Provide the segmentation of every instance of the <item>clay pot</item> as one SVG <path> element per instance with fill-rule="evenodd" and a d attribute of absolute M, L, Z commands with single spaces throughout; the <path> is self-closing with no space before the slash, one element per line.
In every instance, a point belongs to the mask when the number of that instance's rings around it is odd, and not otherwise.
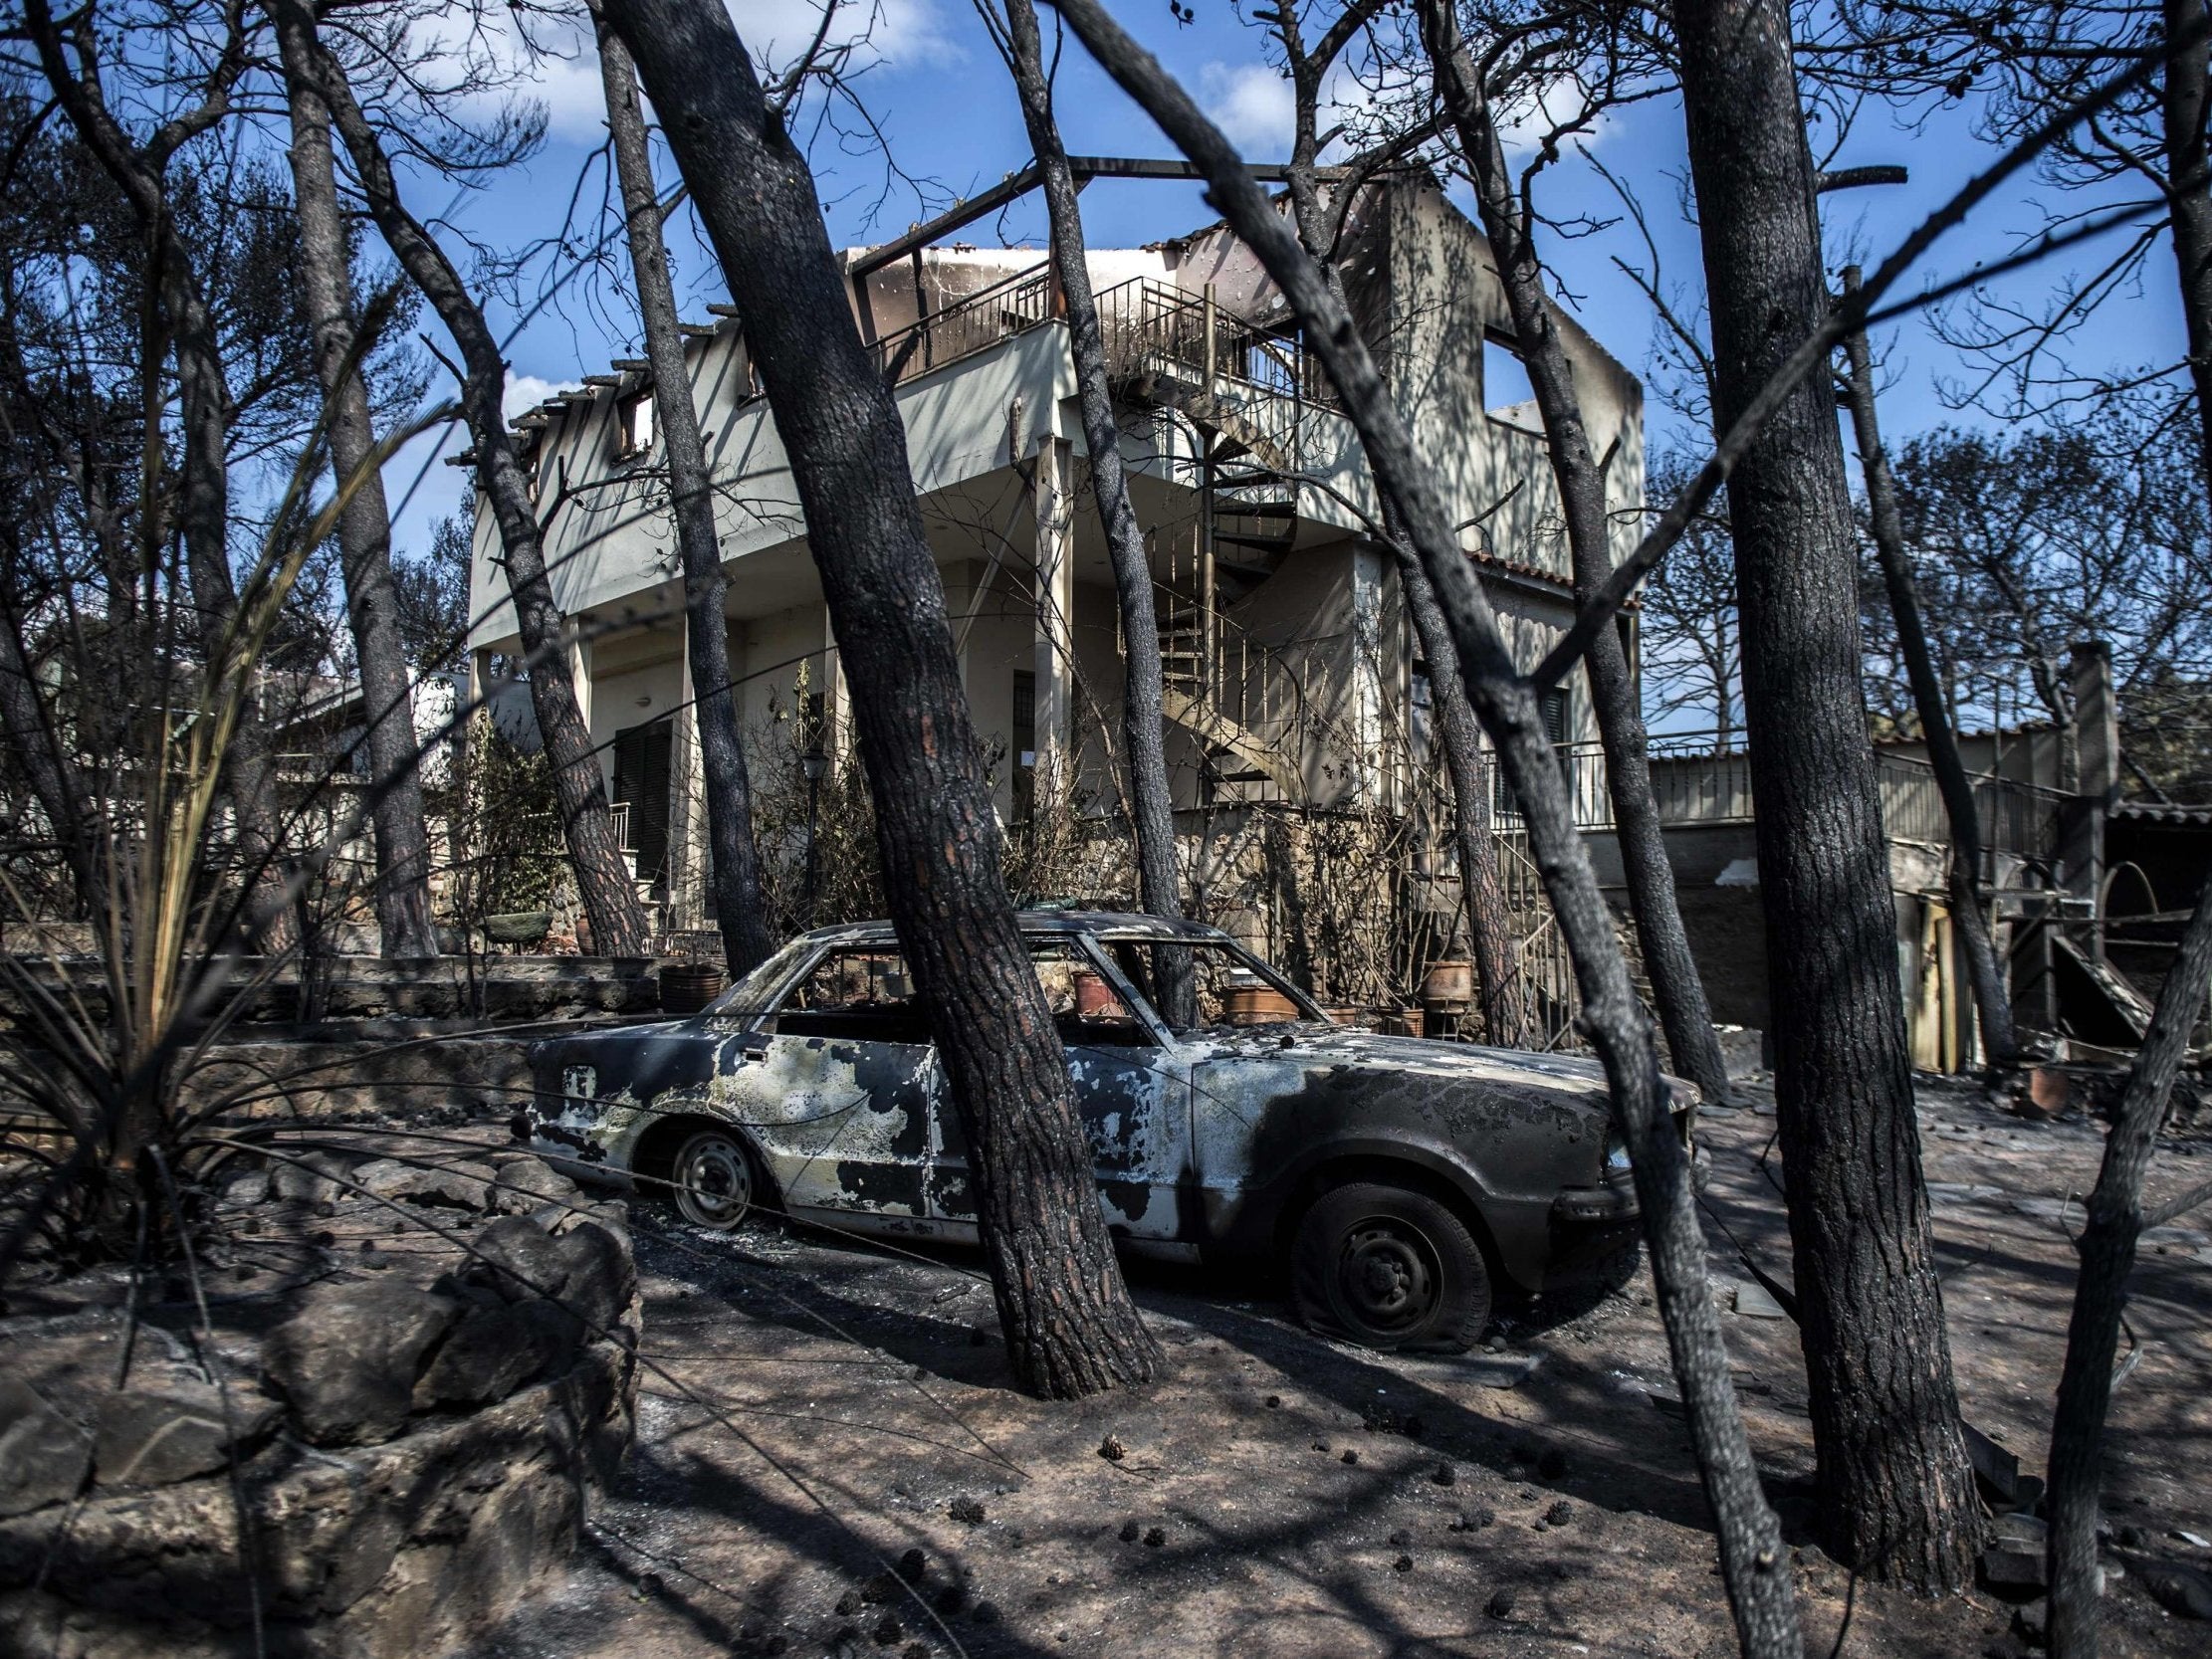
<path fill-rule="evenodd" d="M 1422 982 L 1420 996 L 1424 1006 L 1439 1009 L 1462 1009 L 1472 1001 L 1472 962 L 1462 959 L 1447 959 L 1432 963 Z"/>
<path fill-rule="evenodd" d="M 1387 1034 L 1419 1038 L 1425 1036 L 1426 1022 L 1425 1010 L 1417 1006 L 1384 1010 L 1381 1017 L 1382 1031 Z"/>
<path fill-rule="evenodd" d="M 662 1011 L 670 1014 L 687 1015 L 702 1011 L 721 995 L 726 980 L 722 966 L 705 962 L 680 962 L 664 965 L 659 976 L 659 998 Z"/>
<path fill-rule="evenodd" d="M 1093 970 L 1077 970 L 1072 976 L 1077 1017 L 1087 1019 L 1103 1016 L 1116 1016 L 1122 1013 L 1122 1006 L 1119 998 L 1103 976 Z"/>
<path fill-rule="evenodd" d="M 1268 985 L 1228 985 L 1222 991 L 1223 1015 L 1225 1023 L 1237 1025 L 1268 1023 L 1292 1020 L 1298 1017 L 1298 1009 L 1290 999 Z"/>

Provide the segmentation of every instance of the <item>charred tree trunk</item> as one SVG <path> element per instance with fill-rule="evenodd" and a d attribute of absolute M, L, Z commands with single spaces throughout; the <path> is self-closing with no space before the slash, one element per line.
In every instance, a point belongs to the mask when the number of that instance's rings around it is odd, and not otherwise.
<path fill-rule="evenodd" d="M 25 632 L 12 594 L 0 599 L 0 727 L 58 841 L 79 903 L 90 920 L 98 921 L 111 902 L 104 883 L 103 836 L 94 823 L 98 808 L 66 746 L 59 740 L 33 667 L 23 647 Z"/>
<path fill-rule="evenodd" d="M 722 566 L 712 490 L 669 270 L 645 124 L 629 53 L 602 21 L 598 33 L 602 76 L 647 354 L 655 390 L 655 422 L 664 445 L 686 604 L 688 651 L 707 804 L 715 906 L 729 971 L 733 981 L 766 960 L 773 950 L 753 823 L 750 783 L 740 732 L 737 696 L 731 682 L 725 607 L 727 580 Z"/>
<path fill-rule="evenodd" d="M 1258 256 L 1318 350 L 1362 439 L 1380 494 L 1392 501 L 1451 622 L 1470 696 L 1526 814 L 1537 861 L 1575 964 L 1587 1028 L 1604 1067 L 1632 1159 L 1659 1305 L 1705 1490 L 1714 1512 L 1722 1570 L 1743 1651 L 1760 1659 L 1800 1659 L 1802 1642 L 1791 1576 L 1775 1517 L 1763 1499 L 1729 1372 L 1726 1350 L 1705 1274 L 1705 1243 L 1694 1205 L 1686 1150 L 1668 1115 L 1651 1027 L 1635 995 L 1611 918 L 1582 845 L 1531 684 L 1519 675 L 1487 598 L 1460 550 L 1444 505 L 1351 317 L 1221 133 L 1095 0 L 1054 0 L 1099 62 L 1198 166 L 1235 235 Z"/>
<path fill-rule="evenodd" d="M 1072 1397 L 1150 1378 L 1160 1353 L 1126 1292 L 1103 1220 L 1087 1143 L 1074 1113 L 1065 1055 L 1002 886 L 1001 845 L 952 639 L 943 587 L 925 535 L 896 404 L 858 337 L 806 163 L 765 94 L 720 0 L 608 0 L 607 18 L 629 47 L 720 259 L 790 461 L 836 637 L 846 662 L 891 910 L 971 1149 L 983 1238 L 1012 1364 L 1021 1383 L 1048 1397 Z"/>
<path fill-rule="evenodd" d="M 2098 1181 L 2087 1203 L 2087 1223 L 2079 1245 L 2081 1264 L 2053 1422 L 2050 1462 L 2050 1647 L 2055 1659 L 2096 1659 L 2100 1638 L 2100 1576 L 2097 1540 L 2102 1435 L 2109 1403 L 2113 1358 L 2138 1238 L 2146 1222 L 2140 1205 L 2144 1177 L 2176 1075 L 2212 983 L 2212 878 L 2207 879 L 2158 998 L 2148 1032 L 2132 1064 L 2105 1147 Z"/>
<path fill-rule="evenodd" d="M 1992 939 L 1989 898 L 1981 876 L 1984 855 L 1977 802 L 1957 742 L 1924 629 L 1916 586 L 1905 546 L 1894 482 L 1880 435 L 1869 345 L 1864 330 L 1854 330 L 1844 342 L 1850 371 L 1844 382 L 1865 479 L 1875 543 L 1929 757 L 1950 823 L 1952 843 L 1946 879 L 1952 911 L 1964 938 L 1985 1057 L 1991 1066 L 2012 1066 L 2019 1054 L 2007 985 Z M 1859 267 L 1844 270 L 1846 292 L 1858 288 Z"/>
<path fill-rule="evenodd" d="M 1969 1581 L 1980 1520 L 1961 1438 L 1912 1107 L 1886 856 L 1862 693 L 1853 527 L 1839 424 L 1825 386 L 1801 381 L 1760 430 L 1728 484 L 1743 624 L 1743 671 L 1778 1059 L 1779 1124 L 1823 1513 L 1831 1553 L 1866 1573 L 1942 1591 Z M 1828 299 L 1786 8 L 1779 0 L 1705 0 L 1676 8 L 1688 140 L 1713 322 L 1718 434 L 1825 318 Z"/>
<path fill-rule="evenodd" d="M 1604 477 L 1590 439 L 1564 345 L 1545 293 L 1530 226 L 1522 216 L 1484 88 L 1461 46 L 1454 14 L 1445 0 L 1422 0 L 1421 21 L 1440 102 L 1451 117 L 1474 185 L 1475 200 L 1513 319 L 1517 343 L 1545 428 L 1550 461 L 1562 504 L 1578 604 L 1593 604 L 1613 570 Z M 1688 945 L 1652 781 L 1638 691 L 1619 631 L 1609 626 L 1593 635 L 1584 662 L 1605 756 L 1624 872 L 1643 954 L 1672 1061 L 1710 1100 L 1723 1103 L 1733 1096 L 1697 965 Z"/>
<path fill-rule="evenodd" d="M 1065 310 L 1093 490 L 1113 571 L 1125 642 L 1123 732 L 1130 776 L 1130 798 L 1143 908 L 1157 917 L 1181 918 L 1176 836 L 1163 733 L 1163 677 L 1153 580 L 1143 534 L 1130 500 L 1109 384 L 1104 340 L 1088 271 L 1076 186 L 1056 123 L 1037 22 L 1030 0 L 1005 0 L 1008 58 L 1049 215 L 1052 264 Z M 1181 950 L 1162 950 L 1155 955 L 1167 1016 L 1175 1023 L 1192 1023 L 1195 997 L 1189 956 Z"/>
<path fill-rule="evenodd" d="M 1522 981 L 1519 947 L 1504 895 L 1490 824 L 1490 779 L 1481 762 L 1480 730 L 1447 619 L 1416 549 L 1402 531 L 1389 538 L 1413 628 L 1429 668 L 1436 727 L 1441 741 L 1453 805 L 1453 818 L 1468 938 L 1488 1042 L 1501 1047 L 1525 1047 L 1530 1040 L 1528 1008 Z"/>
<path fill-rule="evenodd" d="M 53 93 L 80 139 L 113 180 L 147 239 L 146 288 L 159 325 L 146 331 L 149 351 L 165 336 L 176 364 L 181 462 L 172 519 L 182 543 L 199 644 L 209 670 L 251 676 L 251 665 L 226 661 L 237 647 L 238 598 L 230 564 L 226 448 L 230 399 L 214 323 L 165 194 L 166 159 L 190 134 L 171 121 L 145 147 L 136 144 L 108 107 L 96 81 L 80 80 L 66 59 L 60 35 L 46 0 L 29 0 L 25 21 Z M 225 785 L 236 822 L 244 909 L 255 944 L 271 953 L 291 947 L 298 937 L 286 905 L 274 771 L 268 732 L 248 700 L 224 753 Z M 227 87 L 196 110 L 194 125 L 212 123 L 227 104 Z"/>
<path fill-rule="evenodd" d="M 2212 106 L 2212 40 L 2203 32 L 2204 0 L 2162 0 L 2163 30 L 2166 40 L 2187 42 L 2167 63 L 2160 88 L 2170 219 L 2188 347 L 2187 361 L 2199 413 L 2199 435 L 2203 465 L 2212 473 L 2212 157 L 2208 157 L 2206 130 L 2208 106 Z"/>
<path fill-rule="evenodd" d="M 567 846 L 596 952 L 612 956 L 642 956 L 648 948 L 646 918 L 616 841 L 603 773 L 576 702 L 566 652 L 563 621 L 553 594 L 529 487 L 502 410 L 506 373 L 499 346 L 480 307 L 441 248 L 405 207 L 383 149 L 338 67 L 317 38 L 315 15 L 307 0 L 268 0 L 280 39 L 294 43 L 349 154 L 371 215 L 402 269 L 436 311 L 462 352 L 465 375 L 460 397 L 474 447 L 477 480 L 498 524 L 519 632 L 529 659 L 532 705 L 552 767 Z"/>
<path fill-rule="evenodd" d="M 282 41 L 292 133 L 290 158 L 301 247 L 301 279 L 316 365 L 326 399 L 326 436 L 336 486 L 354 488 L 338 518 L 337 533 L 348 620 L 356 648 L 365 714 L 372 797 L 371 820 L 377 859 L 376 908 L 382 955 L 402 959 L 438 954 L 428 882 L 430 864 L 412 713 L 411 678 L 399 629 L 390 553 L 390 521 L 381 476 L 373 458 L 375 443 L 365 372 L 355 358 L 357 335 L 346 227 L 338 196 L 329 117 L 293 32 Z"/>
<path fill-rule="evenodd" d="M 1470 702 L 1450 626 L 1425 568 L 1391 502 L 1382 503 L 1385 535 L 1429 673 L 1435 716 L 1452 796 L 1453 824 L 1467 940 L 1488 1042 L 1501 1047 L 1523 1047 L 1532 1039 L 1519 948 L 1504 894 L 1491 831 L 1489 777 L 1481 762 L 1480 726 Z M 1376 0 L 1360 0 L 1339 15 L 1316 45 L 1308 50 L 1296 9 L 1278 9 L 1274 26 L 1283 46 L 1293 90 L 1295 124 L 1286 184 L 1300 241 L 1317 266 L 1332 300 L 1348 309 L 1342 276 L 1333 252 L 1348 202 L 1325 207 L 1319 187 L 1320 140 L 1317 114 L 1327 73 L 1357 29 L 1383 8 Z"/>

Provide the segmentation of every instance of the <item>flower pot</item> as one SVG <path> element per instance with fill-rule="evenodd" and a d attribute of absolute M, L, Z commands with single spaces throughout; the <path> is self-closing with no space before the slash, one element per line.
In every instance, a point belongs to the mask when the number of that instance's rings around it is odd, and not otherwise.
<path fill-rule="evenodd" d="M 1268 985 L 1254 983 L 1246 985 L 1229 984 L 1222 991 L 1223 1017 L 1226 1023 L 1236 1025 L 1271 1023 L 1293 1020 L 1298 1017 L 1298 1009 L 1290 999 Z"/>
<path fill-rule="evenodd" d="M 1471 1002 L 1473 991 L 1471 962 L 1461 959 L 1446 959 L 1433 963 L 1422 981 L 1420 999 L 1425 1006 L 1441 1010 L 1454 1010 L 1463 1008 Z"/>
<path fill-rule="evenodd" d="M 688 1015 L 702 1011 L 722 994 L 725 980 L 723 967 L 705 962 L 677 962 L 665 965 L 659 973 L 659 998 L 662 1011 L 673 1015 Z"/>

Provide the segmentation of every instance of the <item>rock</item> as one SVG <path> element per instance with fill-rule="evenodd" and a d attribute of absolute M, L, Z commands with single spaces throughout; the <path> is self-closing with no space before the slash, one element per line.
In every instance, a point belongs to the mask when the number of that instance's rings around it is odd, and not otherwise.
<path fill-rule="evenodd" d="M 270 1195 L 270 1177 L 267 1170 L 256 1168 L 226 1177 L 219 1190 L 218 1205 L 224 1208 L 246 1208 L 264 1202 Z"/>
<path fill-rule="evenodd" d="M 345 1174 L 345 1162 L 332 1153 L 319 1150 L 302 1154 L 299 1158 L 273 1162 L 268 1173 L 268 1195 L 279 1202 L 319 1205 L 334 1202 L 339 1190 L 336 1177 Z"/>
<path fill-rule="evenodd" d="M 442 1405 L 481 1405 L 503 1399 L 541 1371 L 566 1347 L 557 1333 L 495 1300 L 468 1308 L 437 1350 L 414 1389 L 412 1403 L 417 1410 Z"/>
<path fill-rule="evenodd" d="M 453 1298 L 427 1292 L 393 1277 L 322 1288 L 310 1293 L 299 1313 L 267 1336 L 263 1349 L 265 1375 L 289 1403 L 304 1435 L 318 1445 L 381 1442 L 399 1433 L 405 1425 L 423 1355 L 461 1312 Z"/>
<path fill-rule="evenodd" d="M 541 1159 L 534 1156 L 508 1162 L 497 1170 L 492 1187 L 491 1206 L 504 1214 L 528 1213 L 544 1205 L 567 1206 L 580 1200 L 580 1192 L 575 1182 Z"/>
<path fill-rule="evenodd" d="M 352 1181 L 374 1197 L 386 1200 L 403 1200 L 473 1210 L 485 1209 L 494 1172 L 489 1165 L 475 1162 L 435 1165 L 382 1158 L 361 1165 L 352 1172 Z"/>
<path fill-rule="evenodd" d="M 1546 1512 L 1544 1519 L 1553 1528 L 1569 1525 L 1574 1513 L 1571 1505 L 1562 1499 L 1553 1503 Z"/>
<path fill-rule="evenodd" d="M 249 1452 L 275 1425 L 283 1413 L 277 1401 L 249 1388 L 230 1387 L 227 1423 L 223 1396 L 214 1385 L 194 1380 L 133 1386 L 99 1398 L 94 1413 L 95 1477 L 100 1485 L 162 1486 L 224 1469 L 235 1453 Z"/>
<path fill-rule="evenodd" d="M 2212 1574 L 2188 1564 L 2176 1562 L 2139 1563 L 2138 1569 L 2144 1589 L 2168 1612 L 2178 1617 L 2199 1620 L 2212 1619 Z"/>
<path fill-rule="evenodd" d="M 630 1302 L 636 1287 L 633 1257 L 615 1235 L 595 1222 L 585 1222 L 560 1235 L 554 1252 L 561 1267 L 559 1293 L 563 1303 L 597 1333 L 611 1328 Z"/>
<path fill-rule="evenodd" d="M 88 1470 L 91 1444 L 85 1432 L 20 1379 L 0 1376 L 0 1518 L 18 1516 L 74 1497 Z"/>
<path fill-rule="evenodd" d="M 471 1265 L 463 1273 L 464 1281 L 491 1285 L 509 1303 L 561 1295 L 570 1264 L 559 1243 L 535 1223 L 523 1217 L 503 1217 L 485 1228 L 473 1241 Z"/>

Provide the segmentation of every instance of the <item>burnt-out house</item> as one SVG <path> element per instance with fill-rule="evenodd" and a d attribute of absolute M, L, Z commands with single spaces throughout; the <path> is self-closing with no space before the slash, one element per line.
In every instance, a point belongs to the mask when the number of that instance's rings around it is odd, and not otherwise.
<path fill-rule="evenodd" d="M 1145 246 L 1090 253 L 1135 504 L 1151 552 L 1163 659 L 1168 749 L 1189 880 L 1198 908 L 1279 958 L 1302 963 L 1326 998 L 1370 1004 L 1410 995 L 1428 957 L 1448 954 L 1456 890 L 1426 677 L 1389 556 L 1370 529 L 1376 496 L 1354 433 L 1257 259 L 1216 225 Z M 1041 249 L 972 247 L 945 240 L 1023 186 L 1010 185 L 893 243 L 843 255 L 857 324 L 894 391 L 977 725 L 995 756 L 996 807 L 1015 836 L 1039 813 L 1071 813 L 1118 843 L 1122 626 L 1093 502 L 1060 292 Z M 671 932 L 705 926 L 704 807 L 666 478 L 657 470 L 651 374 L 628 359 L 520 416 L 579 696 L 643 886 Z M 1547 459 L 1486 241 L 1426 175 L 1367 186 L 1339 253 L 1349 293 L 1520 657 L 1532 664 L 1570 620 L 1569 562 Z M 707 438 L 729 590 L 725 626 L 749 743 L 841 750 L 851 743 L 844 688 L 870 668 L 864 642 L 832 639 L 786 456 L 733 316 L 687 324 L 691 388 Z M 1644 486 L 1641 385 L 1570 316 L 1560 316 L 1625 550 L 1637 537 Z M 519 650 L 489 516 L 480 514 L 472 588 L 472 661 L 480 680 Z M 1564 1032 L 1565 975 L 1502 792 L 1496 802 L 1511 887 Z M 1563 754 L 1601 789 L 1586 690 L 1571 680 L 1548 710 Z M 1101 865 L 1070 898 L 1128 898 L 1126 878 Z"/>

